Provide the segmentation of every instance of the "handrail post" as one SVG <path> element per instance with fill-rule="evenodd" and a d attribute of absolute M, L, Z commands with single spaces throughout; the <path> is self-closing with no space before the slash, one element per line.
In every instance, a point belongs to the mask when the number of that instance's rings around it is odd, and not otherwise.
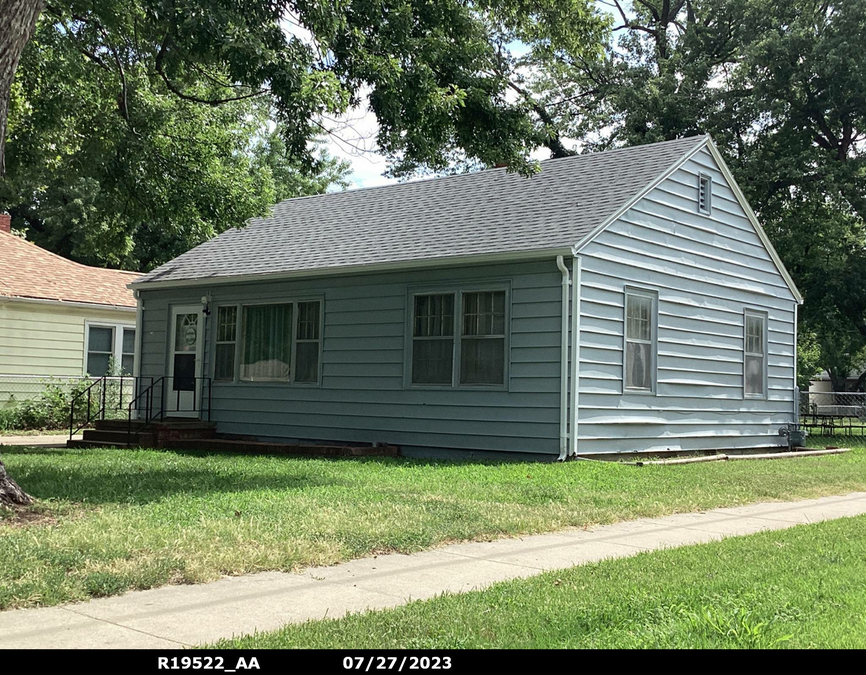
<path fill-rule="evenodd" d="M 104 376 L 102 380 L 102 399 L 100 416 L 103 420 L 106 416 L 106 406 L 107 382 L 108 384 L 107 376 Z"/>
<path fill-rule="evenodd" d="M 73 397 L 71 401 L 70 410 L 69 430 L 70 434 L 69 436 L 69 440 L 72 440 L 73 435 L 74 417 L 74 413 L 75 397 Z"/>

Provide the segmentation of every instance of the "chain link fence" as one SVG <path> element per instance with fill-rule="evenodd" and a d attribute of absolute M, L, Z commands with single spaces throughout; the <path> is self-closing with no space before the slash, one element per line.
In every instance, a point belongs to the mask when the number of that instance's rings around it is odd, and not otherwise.
<path fill-rule="evenodd" d="M 801 392 L 800 397 L 799 417 L 800 427 L 808 433 L 809 445 L 847 445 L 862 446 L 866 445 L 866 392 Z"/>
<path fill-rule="evenodd" d="M 94 411 L 104 408 L 106 417 L 126 418 L 127 408 L 134 395 L 134 377 L 110 377 L 101 383 L 100 378 L 79 376 L 74 377 L 30 376 L 0 374 L 0 431 L 40 429 L 68 429 L 72 400 L 76 402 L 76 420 L 89 410 Z"/>

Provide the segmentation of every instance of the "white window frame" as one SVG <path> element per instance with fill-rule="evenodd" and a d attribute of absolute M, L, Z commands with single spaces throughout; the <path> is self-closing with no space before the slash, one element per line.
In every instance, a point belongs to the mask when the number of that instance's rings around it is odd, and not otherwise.
<path fill-rule="evenodd" d="M 237 380 L 240 360 L 239 355 L 241 347 L 240 340 L 241 335 L 242 313 L 242 305 L 233 303 L 225 303 L 216 306 L 214 313 L 214 342 L 213 357 L 212 378 L 212 382 L 233 382 Z M 217 378 L 216 374 L 217 352 L 217 347 L 222 344 L 234 344 L 234 353 L 231 378 Z M 235 326 L 234 339 L 230 341 L 226 340 L 219 340 L 219 313 L 221 309 L 226 309 L 231 308 L 235 309 Z"/>
<path fill-rule="evenodd" d="M 404 368 L 404 388 L 417 389 L 449 390 L 455 389 L 491 391 L 508 391 L 510 386 L 511 322 L 511 288 L 508 282 L 480 284 L 467 283 L 456 286 L 408 289 Z M 495 384 L 460 384 L 460 372 L 462 340 L 463 302 L 465 293 L 504 292 L 505 300 L 504 335 L 484 336 L 493 339 L 503 339 L 504 362 L 503 367 L 503 382 Z M 429 295 L 454 295 L 454 323 L 451 384 L 435 384 L 413 383 L 412 378 L 412 369 L 414 350 L 415 297 Z"/>
<path fill-rule="evenodd" d="M 300 387 L 321 387 L 323 374 L 325 300 L 323 295 L 285 298 L 276 298 L 251 302 L 224 302 L 215 304 L 213 337 L 211 341 L 213 357 L 209 369 L 213 383 L 218 386 L 229 385 L 253 386 L 258 385 L 288 385 Z M 292 325 L 291 358 L 289 378 L 284 380 L 248 380 L 240 378 L 241 361 L 245 343 L 243 312 L 244 307 L 268 305 L 285 305 L 292 304 Z M 308 382 L 299 382 L 295 380 L 298 325 L 298 303 L 318 302 L 320 307 L 319 316 L 318 361 L 317 380 Z M 215 379 L 216 362 L 217 326 L 219 307 L 237 307 L 237 318 L 233 379 Z M 314 340 L 302 340 L 302 342 L 317 342 Z"/>
<path fill-rule="evenodd" d="M 658 291 L 636 287 L 628 286 L 624 288 L 623 299 L 623 311 L 622 318 L 623 322 L 622 359 L 622 393 L 645 395 L 656 395 L 657 387 L 658 353 Z M 651 385 L 649 389 L 627 386 L 627 347 L 629 342 L 650 345 L 650 352 L 652 360 L 651 367 Z M 647 341 L 628 337 L 627 333 L 628 325 L 628 303 L 631 296 L 649 299 L 651 303 L 650 315 L 651 323 L 651 339 Z"/>
<path fill-rule="evenodd" d="M 135 323 L 114 322 L 101 320 L 92 320 L 86 319 L 85 324 L 84 349 L 83 356 L 82 374 L 88 377 L 88 358 L 90 351 L 89 345 L 90 327 L 105 328 L 113 329 L 113 349 L 111 357 L 114 361 L 116 366 L 120 367 L 122 372 L 123 342 L 123 333 L 124 329 L 130 329 L 136 332 L 135 340 L 137 340 L 137 327 Z M 124 375 L 124 377 L 132 377 L 135 371 L 135 363 L 137 356 L 134 347 L 133 356 L 133 372 L 129 375 Z"/>
<path fill-rule="evenodd" d="M 742 390 L 743 398 L 749 400 L 765 400 L 768 396 L 768 343 L 769 320 L 767 312 L 763 311 L 746 308 L 743 315 L 743 331 L 742 335 L 743 343 L 743 362 L 742 373 L 743 379 Z M 759 393 L 746 393 L 746 356 L 758 356 L 762 357 L 762 391 Z M 762 348 L 764 354 L 758 354 L 754 352 L 747 352 L 747 323 L 748 317 L 760 319 L 762 323 L 763 343 Z"/>
<path fill-rule="evenodd" d="M 712 202 L 713 180 L 711 175 L 704 173 L 699 173 L 698 178 L 697 200 L 698 210 L 701 214 L 707 215 L 711 215 L 712 211 Z M 703 205 L 701 198 L 701 193 L 705 191 Z M 706 182 L 706 190 L 703 189 Z"/>

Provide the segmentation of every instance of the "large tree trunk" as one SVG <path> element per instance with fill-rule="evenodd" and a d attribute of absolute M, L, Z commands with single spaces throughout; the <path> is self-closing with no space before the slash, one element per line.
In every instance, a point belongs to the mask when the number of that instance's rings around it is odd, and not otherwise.
<path fill-rule="evenodd" d="M 4 464 L 0 460 L 0 506 L 25 506 L 33 503 L 33 498 L 23 491 L 13 479 L 7 474 Z"/>
<path fill-rule="evenodd" d="M 5 175 L 5 144 L 9 103 L 11 86 L 23 49 L 33 33 L 37 20 L 44 6 L 45 0 L 0 0 L 0 176 Z"/>

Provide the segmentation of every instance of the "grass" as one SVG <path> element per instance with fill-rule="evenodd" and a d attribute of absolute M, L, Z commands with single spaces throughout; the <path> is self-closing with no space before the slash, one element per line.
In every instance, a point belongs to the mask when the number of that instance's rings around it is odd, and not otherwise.
<path fill-rule="evenodd" d="M 219 642 L 220 648 L 507 648 L 865 648 L 866 639 L 866 517 L 857 517 L 775 532 L 726 539 L 720 542 L 643 554 L 632 558 L 605 561 L 526 579 L 500 583 L 482 591 L 440 597 L 392 609 L 291 626 L 278 631 Z"/>
<path fill-rule="evenodd" d="M 379 552 L 413 552 L 450 541 L 484 539 L 767 500 L 782 500 L 866 490 L 866 450 L 819 458 L 643 467 L 597 462 L 572 462 L 564 464 L 469 462 L 430 462 L 401 459 L 333 460 L 109 449 L 89 450 L 2 448 L 2 456 L 13 478 L 40 501 L 34 518 L 8 513 L 0 517 L 0 609 L 61 603 L 174 583 L 197 583 L 232 574 L 330 564 Z"/>

